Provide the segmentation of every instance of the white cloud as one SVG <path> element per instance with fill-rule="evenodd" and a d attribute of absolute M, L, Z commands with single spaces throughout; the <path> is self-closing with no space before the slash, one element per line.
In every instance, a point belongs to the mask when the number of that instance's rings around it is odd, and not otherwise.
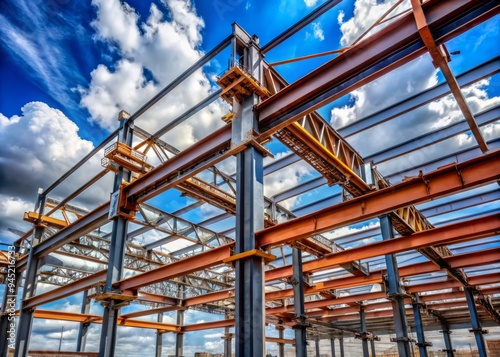
<path fill-rule="evenodd" d="M 312 38 L 320 40 L 318 41 L 322 41 L 325 39 L 324 32 L 321 26 L 321 23 L 319 22 L 313 22 L 311 26 L 312 26 L 312 33 L 306 30 L 305 37 L 306 40 Z"/>
<path fill-rule="evenodd" d="M 340 41 L 342 46 L 348 46 L 354 41 L 382 16 L 385 12 L 389 10 L 396 0 L 383 1 L 383 2 L 376 0 L 357 0 L 355 3 L 354 16 L 348 20 L 344 22 L 345 15 L 344 11 L 340 11 L 337 19 L 341 27 L 342 36 Z M 409 0 L 406 0 L 395 9 L 391 14 L 399 13 L 404 9 L 408 9 L 410 6 Z M 387 25 L 388 23 L 378 26 L 371 30 L 365 37 L 369 36 Z"/>
<path fill-rule="evenodd" d="M 316 5 L 317 1 L 318 0 L 304 0 L 305 5 L 308 7 L 312 7 Z"/>
<path fill-rule="evenodd" d="M 82 95 L 81 104 L 88 109 L 92 116 L 91 120 L 108 129 L 117 127 L 116 115 L 121 109 L 133 113 L 181 73 L 200 58 L 203 54 L 198 48 L 202 42 L 201 31 L 205 23 L 196 13 L 190 2 L 178 0 L 164 0 L 164 9 L 158 8 L 155 4 L 151 4 L 149 16 L 141 23 L 138 15 L 130 6 L 122 4 L 117 0 L 110 1 L 94 0 L 93 4 L 97 7 L 97 19 L 92 23 L 97 32 L 96 38 L 107 43 L 111 49 L 119 52 L 123 56 L 113 66 L 99 65 L 91 74 L 91 82 L 88 88 L 80 88 Z M 208 77 L 200 70 L 191 76 L 138 120 L 137 125 L 154 132 L 208 96 L 213 89 Z M 182 149 L 190 145 L 208 133 L 223 125 L 220 119 L 227 111 L 227 107 L 216 102 L 182 124 L 164 138 L 170 143 Z M 164 11 L 169 12 L 169 19 L 164 15 Z"/>
<path fill-rule="evenodd" d="M 14 238 L 11 234 L 5 233 L 7 228 L 25 229 L 30 226 L 22 223 L 22 215 L 24 211 L 33 209 L 38 187 L 46 188 L 84 156 L 93 149 L 93 144 L 89 141 L 81 139 L 78 133 L 78 127 L 60 111 L 40 102 L 32 102 L 21 107 L 22 115 L 8 118 L 0 114 L 0 140 L 4 146 L 0 154 L 0 197 L 1 207 L 4 213 L 0 219 L 0 234 Z M 61 195 L 65 197 L 91 177 L 99 166 L 99 156 L 92 159 L 93 170 L 86 166 L 86 172 L 73 178 L 71 185 L 67 182 L 53 194 Z M 85 202 L 90 203 L 101 202 L 109 198 L 110 185 L 105 188 L 107 182 L 102 186 L 95 186 Z"/>

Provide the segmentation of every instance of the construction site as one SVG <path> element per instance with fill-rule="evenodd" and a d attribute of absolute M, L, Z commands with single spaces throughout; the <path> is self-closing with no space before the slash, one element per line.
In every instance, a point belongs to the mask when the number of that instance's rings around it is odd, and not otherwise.
<path fill-rule="evenodd" d="M 39 190 L 35 208 L 19 218 L 31 223 L 33 229 L 20 233 L 11 250 L 0 253 L 4 291 L 1 308 L 0 356 L 118 356 L 118 335 L 123 327 L 152 330 L 155 334 L 155 356 L 187 356 L 184 349 L 189 334 L 198 331 L 220 332 L 224 347 L 217 355 L 197 351 L 196 356 L 252 357 L 275 356 L 405 356 L 500 356 L 500 137 L 486 138 L 484 128 L 500 119 L 499 105 L 474 113 L 461 89 L 500 72 L 500 56 L 492 58 L 463 73 L 454 73 L 447 43 L 500 13 L 500 3 L 495 0 L 410 0 L 410 8 L 402 8 L 400 0 L 350 47 L 275 63 L 267 62 L 265 55 L 341 2 L 334 0 L 325 2 L 265 45 L 235 22 L 228 36 L 134 113 L 119 112 L 119 127 L 55 183 Z M 443 81 L 336 130 L 319 112 L 321 108 L 425 55 L 439 71 Z M 215 58 L 229 65 L 216 79 L 217 87 L 210 96 L 152 133 L 141 124 L 173 90 Z M 459 105 L 462 120 L 408 137 L 400 137 L 398 132 L 384 132 L 391 140 L 375 137 L 373 132 L 447 95 Z M 164 136 L 217 101 L 227 109 L 219 128 L 181 151 L 166 141 Z M 76 322 L 80 324 L 73 351 L 35 351 L 30 349 L 33 321 L 38 319 Z M 270 197 L 265 196 L 265 178 L 298 163 L 308 165 L 316 172 L 312 177 Z M 334 54 L 322 65 L 290 84 L 279 71 L 280 65 Z M 98 172 L 65 198 L 53 194 L 71 176 L 100 160 Z M 113 182 L 103 205 L 83 208 L 77 200 L 105 178 Z M 380 141 L 380 151 L 364 157 L 348 141 L 354 136 Z M 465 134 L 473 140 L 471 146 L 450 152 L 429 148 Z M 78 294 L 82 294 L 81 309 L 79 313 L 51 309 L 50 304 Z M 190 204 L 167 211 L 161 203 L 172 191 L 190 199 Z M 87 331 L 100 324 L 99 350 L 88 350 Z M 213 320 L 186 325 L 185 316 L 190 311 L 213 315 Z M 202 209 L 214 214 L 199 222 L 190 213 Z M 302 205 L 290 208 L 287 200 L 305 196 Z M 102 306 L 102 315 L 89 313 L 92 303 Z M 284 146 L 289 153 L 278 156 L 272 145 Z M 459 340 L 468 335 L 473 343 L 463 346 Z M 14 336 L 10 317 L 16 315 Z M 17 296 L 17 307 L 8 305 Z M 172 315 L 175 323 L 163 319 Z"/>

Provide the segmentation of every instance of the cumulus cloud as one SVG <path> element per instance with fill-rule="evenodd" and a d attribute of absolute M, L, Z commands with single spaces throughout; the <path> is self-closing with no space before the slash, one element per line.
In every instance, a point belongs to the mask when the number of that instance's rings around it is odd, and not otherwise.
<path fill-rule="evenodd" d="M 340 40 L 342 46 L 347 46 L 351 44 L 396 3 L 396 0 L 383 1 L 375 0 L 356 0 L 354 7 L 354 16 L 345 22 L 345 12 L 339 11 L 338 20 L 342 34 L 341 41 Z M 391 14 L 410 8 L 410 1 L 404 0 Z M 369 36 L 382 28 L 388 24 L 387 22 L 386 24 L 378 26 L 371 30 L 366 36 Z"/>
<path fill-rule="evenodd" d="M 316 5 L 317 1 L 318 0 L 304 0 L 305 5 L 308 7 L 312 7 Z"/>
<path fill-rule="evenodd" d="M 0 154 L 0 180 L 2 184 L 0 188 L 1 205 L 4 213 L 0 219 L 0 234 L 5 234 L 13 238 L 5 229 L 9 228 L 24 229 L 29 226 L 22 223 L 22 212 L 33 209 L 38 187 L 46 188 L 84 156 L 93 149 L 93 145 L 90 141 L 84 140 L 78 134 L 78 127 L 60 111 L 40 102 L 31 102 L 22 107 L 20 116 L 15 115 L 8 118 L 0 113 L 0 140 L 3 144 L 3 148 Z M 93 171 L 89 170 L 86 174 L 73 179 L 71 185 L 67 183 L 56 193 L 65 196 L 74 191 L 78 184 L 82 184 L 91 177 Z M 106 200 L 110 196 L 97 185 L 87 203 Z M 99 167 L 97 156 L 92 162 L 93 167 Z"/>
<path fill-rule="evenodd" d="M 82 95 L 81 104 L 88 109 L 94 122 L 107 129 L 113 129 L 118 125 L 116 119 L 118 113 L 121 109 L 133 113 L 204 54 L 199 48 L 202 42 L 201 31 L 205 23 L 197 14 L 190 1 L 164 0 L 162 9 L 152 3 L 148 18 L 142 22 L 133 8 L 117 0 L 110 1 L 94 0 L 93 4 L 97 9 L 97 17 L 92 23 L 97 32 L 95 38 L 108 44 L 111 51 L 116 51 L 122 56 L 111 66 L 101 64 L 92 71 L 90 85 L 86 88 L 80 88 Z M 209 77 L 200 69 L 191 76 L 137 121 L 137 125 L 154 132 L 208 96 L 213 90 Z M 169 143 L 182 149 L 224 124 L 220 119 L 228 110 L 227 106 L 216 102 L 176 128 L 174 133 L 169 133 L 165 138 Z"/>
<path fill-rule="evenodd" d="M 336 128 L 341 128 L 377 111 L 431 87 L 438 83 L 439 70 L 434 68 L 431 57 L 426 54 L 366 85 L 350 93 L 350 102 L 342 107 L 334 107 L 331 111 L 331 124 Z M 449 95 L 389 121 L 366 130 L 362 133 L 348 137 L 348 141 L 364 156 L 369 155 L 401 142 L 463 120 L 463 116 L 454 98 Z M 474 139 L 468 132 L 434 145 L 428 145 L 425 149 L 397 159 L 377 165 L 379 170 L 386 175 L 426 161 L 430 158 L 465 148 L 474 145 Z M 357 0 L 353 17 L 345 21 L 344 14 L 338 15 L 342 33 L 341 44 L 346 45 L 351 43 L 377 19 L 393 5 L 395 1 L 379 2 L 372 0 Z M 461 89 L 473 113 L 477 113 L 500 103 L 500 97 L 489 97 L 487 89 L 490 83 L 489 79 L 484 79 L 466 88 Z M 484 128 L 484 134 L 488 139 L 500 134 L 495 123 Z M 406 0 L 398 10 L 408 6 Z M 377 140 L 367 140 L 367 138 L 384 138 Z M 394 135 L 389 133 L 399 133 Z"/>

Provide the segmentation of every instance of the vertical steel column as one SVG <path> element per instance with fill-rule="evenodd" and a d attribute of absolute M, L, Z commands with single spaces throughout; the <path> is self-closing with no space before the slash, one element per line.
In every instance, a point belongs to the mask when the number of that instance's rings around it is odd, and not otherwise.
<path fill-rule="evenodd" d="M 369 357 L 368 342 L 368 341 L 366 337 L 367 331 L 366 326 L 365 309 L 363 305 L 360 305 L 360 311 L 359 313 L 360 317 L 360 321 L 361 335 L 362 343 L 363 357 Z"/>
<path fill-rule="evenodd" d="M 443 351 L 447 353 L 447 357 L 454 357 L 454 351 L 452 345 L 451 337 L 450 336 L 451 332 L 447 323 L 445 320 L 441 320 L 442 328 L 442 332 L 446 348 Z"/>
<path fill-rule="evenodd" d="M 415 327 L 417 335 L 417 345 L 419 349 L 419 357 L 427 357 L 428 355 L 427 350 L 427 346 L 431 344 L 425 341 L 425 337 L 422 320 L 420 308 L 421 306 L 420 299 L 418 294 L 416 294 L 412 301 L 413 312 L 414 314 Z"/>
<path fill-rule="evenodd" d="M 320 348 L 319 344 L 320 340 L 320 336 L 318 335 L 316 335 L 315 338 L 315 345 L 316 357 L 320 357 Z"/>
<path fill-rule="evenodd" d="M 285 329 L 283 325 L 281 319 L 276 326 L 276 330 L 278 330 L 280 340 L 284 338 L 284 331 Z M 278 344 L 278 357 L 284 357 L 284 343 L 280 342 Z"/>
<path fill-rule="evenodd" d="M 78 335 L 77 340 L 77 344 L 76 351 L 78 352 L 82 352 L 85 350 L 87 334 L 90 323 L 86 322 L 81 322 L 83 323 L 80 323 Z M 82 315 L 83 314 L 89 314 L 90 312 L 90 305 L 91 301 L 88 297 L 88 290 L 85 290 L 83 294 L 81 310 Z"/>
<path fill-rule="evenodd" d="M 344 352 L 344 343 L 343 336 L 339 337 L 340 354 L 340 357 L 345 357 Z"/>
<path fill-rule="evenodd" d="M 331 351 L 332 357 L 335 357 L 335 337 L 332 336 L 330 340 L 331 344 Z"/>
<path fill-rule="evenodd" d="M 176 335 L 176 339 L 175 356 L 178 357 L 183 357 L 183 351 L 184 333 L 178 332 Z M 184 309 L 181 309 L 177 310 L 177 325 L 182 326 L 184 325 Z M 182 302 L 184 298 L 185 294 L 185 289 L 184 285 L 180 285 L 178 294 L 179 296 L 179 301 Z"/>
<path fill-rule="evenodd" d="M 471 323 L 472 327 L 469 331 L 474 333 L 478 349 L 479 357 L 487 357 L 487 350 L 485 342 L 483 335 L 486 332 L 482 328 L 475 303 L 473 289 L 469 287 L 465 287 L 464 291 L 471 319 Z"/>
<path fill-rule="evenodd" d="M 116 292 L 112 284 L 121 279 L 123 270 L 125 249 L 128 225 L 128 219 L 117 215 L 113 220 L 112 232 L 109 253 L 107 276 L 104 289 L 104 293 Z M 117 321 L 119 313 L 119 305 L 123 302 L 112 299 L 107 299 L 101 303 L 104 307 L 99 353 L 99 357 L 110 357 L 114 356 L 117 337 Z M 132 131 L 133 123 L 129 123 L 127 119 L 120 115 L 120 130 L 118 136 L 118 141 L 124 143 L 131 147 L 133 138 Z M 121 166 L 119 172 L 115 175 L 113 193 L 118 190 L 123 181 L 130 181 L 131 173 Z"/>
<path fill-rule="evenodd" d="M 370 340 L 371 350 L 371 355 L 372 357 L 376 357 L 375 341 L 373 338 Z"/>
<path fill-rule="evenodd" d="M 231 357 L 232 355 L 232 334 L 230 333 L 230 329 L 229 327 L 225 327 L 225 333 L 223 337 L 224 341 L 224 357 Z M 225 319 L 229 319 L 231 317 L 227 314 L 225 314 Z"/>
<path fill-rule="evenodd" d="M 304 297 L 304 280 L 302 266 L 302 252 L 298 249 L 292 247 L 292 261 L 293 275 L 290 283 L 293 285 L 294 299 L 294 310 L 297 321 L 298 319 L 298 324 L 292 327 L 295 331 L 295 337 L 296 357 L 307 357 L 307 344 L 306 337 L 308 324 L 306 323 L 306 319 L 304 305 L 305 300 Z"/>
<path fill-rule="evenodd" d="M 385 257 L 387 270 L 387 295 L 391 300 L 394 317 L 394 324 L 396 337 L 393 341 L 397 342 L 398 353 L 400 357 L 410 357 L 411 355 L 407 326 L 404 302 L 404 298 L 402 295 L 402 289 L 400 281 L 397 263 L 395 255 L 386 255 Z M 392 223 L 388 215 L 383 215 L 379 217 L 380 221 L 381 231 L 383 240 L 391 239 L 394 235 Z"/>
<path fill-rule="evenodd" d="M 264 325 L 265 321 L 264 288 L 264 259 L 256 255 L 252 255 L 235 260 L 235 347 L 236 357 L 260 357 L 265 355 L 265 346 Z M 253 146 L 249 146 L 237 155 L 236 209 L 235 256 L 255 249 L 255 232 L 264 228 L 263 167 L 263 155 L 261 151 Z M 240 103 L 233 97 L 233 111 L 236 115 L 232 123 L 232 145 L 239 145 L 250 140 L 258 130 L 258 121 L 253 112 L 254 105 L 259 103 L 260 98 L 254 93 L 248 96 Z M 254 78 L 261 81 L 262 61 L 258 46 L 258 38 L 252 38 L 236 25 L 233 25 L 233 30 L 240 40 L 246 41 L 243 53 L 245 57 L 246 69 Z"/>
<path fill-rule="evenodd" d="M 39 258 L 33 255 L 33 249 L 30 249 L 25 277 L 24 287 L 22 297 L 23 301 L 21 304 L 19 319 L 19 324 L 17 328 L 17 335 L 14 354 L 15 357 L 26 357 L 28 353 L 29 344 L 34 312 L 34 308 L 24 309 L 24 300 L 35 295 L 38 271 L 40 264 Z M 35 212 L 37 212 L 41 215 L 43 215 L 46 197 L 42 194 L 42 190 L 39 188 L 37 200 L 35 207 Z M 34 231 L 31 246 L 33 247 L 40 243 L 44 232 L 44 227 L 39 224 Z"/>
<path fill-rule="evenodd" d="M 6 276 L 4 293 L 1 306 L 0 325 L 0 357 L 7 357 L 8 353 L 8 346 L 15 346 L 15 335 L 16 330 L 15 321 L 16 302 L 18 294 L 18 290 L 22 276 L 16 269 L 14 273 L 14 281 L 9 280 L 11 271 L 9 271 L 9 266 L 15 266 L 15 258 L 13 262 L 10 259 L 16 257 L 19 251 L 19 245 L 16 241 L 12 247 L 9 247 L 9 265 L 7 268 L 7 274 Z"/>
<path fill-rule="evenodd" d="M 157 330 L 156 343 L 155 353 L 155 357 L 161 357 L 162 353 L 162 346 L 163 338 L 163 334 L 161 333 Z M 157 314 L 157 322 L 163 322 L 163 313 L 161 312 Z"/>

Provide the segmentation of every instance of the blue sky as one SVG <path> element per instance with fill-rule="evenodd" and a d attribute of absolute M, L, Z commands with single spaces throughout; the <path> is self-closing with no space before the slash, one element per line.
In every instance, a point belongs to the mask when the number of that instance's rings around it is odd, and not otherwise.
<path fill-rule="evenodd" d="M 10 242 L 16 238 L 7 228 L 26 230 L 31 226 L 22 222 L 23 211 L 32 210 L 38 187 L 47 187 L 117 127 L 116 115 L 120 108 L 133 112 L 190 65 L 231 33 L 231 23 L 237 22 L 250 34 L 256 34 L 263 45 L 325 1 L 321 0 L 193 0 L 126 0 L 98 0 L 78 2 L 66 0 L 7 0 L 0 3 L 0 140 L 0 208 L 4 213 L 0 219 L 0 242 Z M 270 62 L 337 49 L 352 42 L 395 1 L 391 0 L 345 0 L 266 55 L 266 60 Z M 429 56 L 424 55 L 380 79 L 321 109 L 321 113 L 336 129 L 441 82 L 443 76 L 433 67 Z M 458 121 L 462 118 L 453 99 L 447 97 L 367 131 L 369 137 L 384 138 L 384 140 L 367 140 L 367 134 L 348 137 L 349 142 L 364 156 L 372 154 L 388 146 Z M 153 132 L 215 90 L 214 78 L 226 68 L 227 50 L 195 74 L 136 124 Z M 461 51 L 460 55 L 453 56 L 450 65 L 457 75 L 500 54 L 500 19 L 499 15 L 447 43 L 449 51 Z M 225 104 L 218 102 L 162 138 L 181 150 L 223 124 L 219 118 L 228 111 Z M 386 176 L 405 169 L 413 162 L 424 162 L 442 152 L 452 152 L 475 145 L 470 137 L 464 134 L 427 148 L 416 157 L 410 156 L 382 163 L 379 168 Z M 471 107 L 476 114 L 500 103 L 500 75 L 496 74 L 463 90 Z M 298 163 L 266 177 L 266 195 L 271 196 L 318 175 L 306 164 Z M 98 171 L 100 157 L 95 156 L 92 161 L 53 193 L 56 198 L 63 198 Z M 333 57 L 329 56 L 278 67 L 279 71 L 290 83 Z M 108 177 L 74 203 L 90 209 L 108 200 L 112 179 Z M 152 201 L 170 213 L 193 201 L 172 190 Z M 316 200 L 318 196 L 334 195 L 339 189 L 323 187 L 285 202 L 288 208 L 296 208 Z M 218 213 L 204 206 L 187 214 L 183 217 L 199 222 Z M 496 122 L 484 126 L 484 135 L 490 139 L 500 136 L 500 124 Z M 269 148 L 279 157 L 287 151 L 283 145 L 273 142 Z M 63 309 L 78 309 L 79 296 L 64 302 Z M 220 165 L 229 172 L 235 168 L 233 162 Z M 210 347 L 220 348 L 218 335 Z M 228 224 L 226 220 L 218 226 L 223 231 Z M 155 337 L 145 332 L 145 341 Z M 44 329 L 40 327 L 39 336 L 44 336 Z M 46 326 L 56 336 L 60 326 L 53 331 Z M 398 131 L 401 135 L 386 134 Z M 155 234 L 145 239 L 156 239 Z"/>

